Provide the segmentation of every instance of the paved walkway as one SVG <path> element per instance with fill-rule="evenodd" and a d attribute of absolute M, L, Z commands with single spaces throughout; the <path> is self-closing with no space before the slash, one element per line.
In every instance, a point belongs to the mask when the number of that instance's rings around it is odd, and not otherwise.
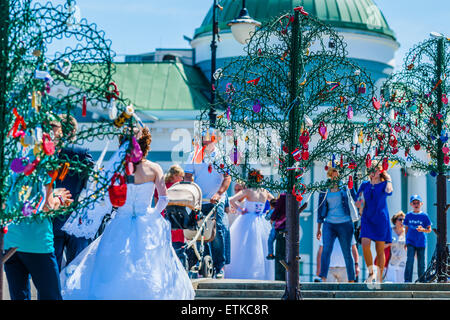
<path fill-rule="evenodd" d="M 10 297 L 9 293 L 8 284 L 6 279 L 6 275 L 3 270 L 3 277 L 4 281 L 3 286 L 3 300 L 11 300 Z M 37 300 L 37 292 L 35 287 L 32 281 L 31 282 L 31 299 L 33 300 Z"/>

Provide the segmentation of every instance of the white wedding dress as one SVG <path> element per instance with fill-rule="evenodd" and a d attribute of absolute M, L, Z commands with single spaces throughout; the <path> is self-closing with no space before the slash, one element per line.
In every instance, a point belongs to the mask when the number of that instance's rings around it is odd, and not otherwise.
<path fill-rule="evenodd" d="M 115 216 L 106 227 L 103 234 L 86 248 L 67 266 L 60 273 L 63 300 L 177 300 L 194 299 L 194 290 L 190 280 L 171 244 L 171 229 L 170 224 L 162 215 L 151 208 L 151 202 L 155 186 L 153 182 L 138 185 L 132 184 L 127 184 L 127 200 L 124 206 L 119 208 Z"/>
<path fill-rule="evenodd" d="M 266 205 L 261 202 L 245 201 L 245 208 L 247 212 L 238 216 L 234 221 L 230 229 L 231 251 L 231 257 L 230 264 L 225 266 L 225 278 L 244 279 L 273 280 L 275 276 L 274 267 L 274 260 L 267 260 L 268 250 L 268 239 L 271 229 L 270 223 L 265 219 L 263 210 Z"/>

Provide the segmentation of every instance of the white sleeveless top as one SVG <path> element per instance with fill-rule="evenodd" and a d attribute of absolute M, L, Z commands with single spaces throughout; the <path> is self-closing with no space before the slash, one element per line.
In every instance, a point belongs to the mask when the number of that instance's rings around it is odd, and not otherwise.
<path fill-rule="evenodd" d="M 262 214 L 266 203 L 254 201 L 247 201 L 249 200 L 245 201 L 245 209 L 246 209 L 248 213 Z"/>
<path fill-rule="evenodd" d="M 148 214 L 151 207 L 155 186 L 153 181 L 140 184 L 127 184 L 127 197 L 126 202 L 123 206 L 118 208 L 117 211 L 116 216 L 139 216 L 143 215 Z"/>

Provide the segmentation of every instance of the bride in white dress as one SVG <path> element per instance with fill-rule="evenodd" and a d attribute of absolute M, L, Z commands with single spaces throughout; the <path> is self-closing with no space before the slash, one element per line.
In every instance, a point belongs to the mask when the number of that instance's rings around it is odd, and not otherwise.
<path fill-rule="evenodd" d="M 162 169 L 158 164 L 145 160 L 151 140 L 149 130 L 145 127 L 136 135 L 143 152 L 143 160 L 135 166 L 135 184 L 127 184 L 127 198 L 124 206 L 119 207 L 114 217 L 106 227 L 102 235 L 94 241 L 73 260 L 60 274 L 63 300 L 177 300 L 194 298 L 194 291 L 190 280 L 171 244 L 171 230 L 170 223 L 160 214 L 167 204 L 167 190 L 164 182 Z M 91 217 L 102 216 L 101 211 L 108 211 L 112 206 L 107 196 L 105 208 L 96 205 L 97 211 L 92 209 Z M 68 219 L 68 225 L 63 229 L 68 232 L 77 233 L 75 226 L 76 219 Z M 151 208 L 152 201 L 155 185 L 160 196 L 155 208 Z"/>
<path fill-rule="evenodd" d="M 230 264 L 225 266 L 225 278 L 244 279 L 274 280 L 274 260 L 268 260 L 265 258 L 268 254 L 268 239 L 271 229 L 270 223 L 265 219 L 263 210 L 265 206 L 266 201 L 275 198 L 267 190 L 260 188 L 247 188 L 240 191 L 235 195 L 229 199 L 230 205 L 242 213 L 234 221 L 230 228 L 231 248 L 231 257 Z M 249 175 L 249 179 L 250 185 L 257 185 L 261 177 L 259 171 L 253 170 Z M 243 206 L 238 203 L 243 203 Z"/>

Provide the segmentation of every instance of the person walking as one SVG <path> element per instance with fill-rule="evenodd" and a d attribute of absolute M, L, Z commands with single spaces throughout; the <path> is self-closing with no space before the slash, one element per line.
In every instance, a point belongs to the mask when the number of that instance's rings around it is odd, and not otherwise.
<path fill-rule="evenodd" d="M 328 275 L 325 282 L 348 282 L 347 270 L 346 269 L 345 260 L 343 256 L 339 241 L 334 241 L 333 248 L 330 260 Z M 355 276 L 357 277 L 360 271 L 358 266 L 359 256 L 358 250 L 356 246 L 356 241 L 354 237 L 352 237 L 352 242 L 351 242 L 353 258 L 355 262 Z M 317 253 L 317 263 L 316 274 L 320 279 L 321 282 L 323 280 L 320 278 L 321 262 L 321 258 L 323 250 L 323 236 L 320 240 L 319 249 Z"/>
<path fill-rule="evenodd" d="M 357 207 L 362 209 L 360 238 L 365 262 L 368 270 L 369 276 L 365 281 L 369 283 L 375 281 L 382 282 L 385 262 L 385 245 L 392 242 L 392 231 L 390 224 L 389 213 L 387 203 L 387 197 L 392 195 L 393 190 L 391 178 L 379 162 L 373 161 L 371 165 L 368 169 L 369 176 L 369 180 L 362 183 L 355 198 Z M 371 241 L 375 242 L 378 275 L 374 273 L 374 262 L 371 250 Z"/>
<path fill-rule="evenodd" d="M 184 181 L 194 181 L 200 188 L 202 192 L 202 211 L 205 216 L 212 210 L 216 210 L 215 216 L 216 224 L 216 234 L 214 239 L 209 243 L 209 247 L 213 260 L 214 276 L 220 279 L 224 277 L 224 266 L 230 263 L 230 234 L 228 218 L 225 212 L 225 195 L 231 183 L 231 178 L 228 174 L 218 172 L 214 165 L 215 160 L 216 136 L 211 130 L 202 132 L 202 146 L 192 152 L 187 162 L 184 166 L 185 177 Z"/>
<path fill-rule="evenodd" d="M 325 282 L 327 278 L 330 264 L 330 259 L 333 249 L 333 245 L 337 237 L 341 247 L 345 262 L 348 281 L 355 282 L 355 272 L 354 263 L 351 252 L 354 227 L 351 216 L 350 211 L 348 194 L 346 186 L 341 185 L 337 168 L 339 166 L 333 166 L 329 163 L 327 174 L 330 184 L 330 188 L 326 190 L 322 190 L 319 196 L 318 214 L 317 221 L 318 224 L 316 237 L 319 241 L 322 236 L 322 224 L 323 226 L 323 251 L 321 255 L 320 272 L 319 277 Z"/>
<path fill-rule="evenodd" d="M 275 259 L 274 250 L 274 245 L 276 238 L 277 230 L 276 232 L 275 225 L 275 221 L 270 220 L 271 217 L 275 208 L 277 200 L 274 198 L 269 201 L 270 207 L 270 208 L 265 215 L 265 219 L 269 221 L 271 225 L 271 230 L 268 239 L 268 254 L 266 258 L 266 259 L 271 260 Z"/>
<path fill-rule="evenodd" d="M 231 227 L 233 223 L 240 214 L 240 212 L 231 206 L 229 207 L 229 211 L 227 214 L 228 216 L 229 226 L 231 229 Z M 245 183 L 240 181 L 238 181 L 234 184 L 233 191 L 234 189 L 234 194 L 232 195 L 235 195 L 240 191 L 244 189 L 245 189 Z"/>
<path fill-rule="evenodd" d="M 416 194 L 410 197 L 410 204 L 413 210 L 407 213 L 404 221 L 406 237 L 407 257 L 404 276 L 406 282 L 412 282 L 414 259 L 417 254 L 417 270 L 419 279 L 425 271 L 425 258 L 426 238 L 425 233 L 431 233 L 431 222 L 427 214 L 421 210 L 423 205 L 422 198 Z"/>
<path fill-rule="evenodd" d="M 126 184 L 126 201 L 124 205 L 119 207 L 114 217 L 106 227 L 103 233 L 87 247 L 68 265 L 61 272 L 62 295 L 65 300 L 189 300 L 194 298 L 195 294 L 192 284 L 184 267 L 176 255 L 171 243 L 171 225 L 161 214 L 168 202 L 167 192 L 162 169 L 159 164 L 147 160 L 146 157 L 150 148 L 151 136 L 149 129 L 145 127 L 134 133 L 142 153 L 142 159 L 134 163 L 134 182 Z M 155 187 L 158 191 L 159 197 L 155 207 L 151 207 Z M 96 204 L 96 209 L 101 213 L 103 209 L 101 204 Z M 119 149 L 119 155 L 125 146 L 125 141 Z M 119 157 L 118 162 L 124 160 Z M 105 200 L 110 203 L 109 197 Z"/>
<path fill-rule="evenodd" d="M 82 191 L 86 186 L 89 176 L 89 169 L 95 165 L 91 155 L 86 148 L 77 147 L 73 145 L 69 145 L 59 149 L 58 156 L 63 166 L 66 161 L 74 160 L 82 162 L 85 166 L 86 170 L 74 170 L 69 167 L 67 174 L 63 174 L 63 169 L 55 181 L 55 188 L 64 188 L 70 191 L 73 201 L 77 202 Z M 63 262 L 63 256 L 65 256 L 65 264 L 69 264 L 81 251 L 89 245 L 90 241 L 83 237 L 78 237 L 68 234 L 61 229 L 70 215 L 60 215 L 53 218 L 53 223 L 54 245 L 56 258 L 58 263 L 59 271 L 61 271 Z M 56 144 L 63 138 L 68 141 L 75 142 L 78 124 L 74 117 L 70 115 L 62 114 L 58 116 L 60 120 L 50 122 L 54 135 L 54 143 Z"/>
<path fill-rule="evenodd" d="M 184 266 L 186 262 L 186 255 L 185 251 L 183 247 L 185 244 L 185 240 L 184 235 L 182 229 L 172 229 L 171 232 L 172 245 Z M 164 177 L 165 184 L 167 189 L 176 183 L 184 180 L 184 171 L 180 166 L 175 164 L 170 167 L 168 171 Z M 157 203 L 159 197 L 157 189 L 155 192 L 154 198 Z M 165 210 L 163 210 L 162 215 L 165 216 Z"/>
<path fill-rule="evenodd" d="M 259 186 L 262 176 L 258 170 L 251 170 L 248 176 L 249 187 L 240 191 L 234 196 L 230 198 L 230 204 L 241 212 L 230 229 L 231 243 L 231 263 L 225 267 L 225 278 L 242 279 L 274 280 L 274 262 L 266 259 L 268 252 L 268 240 L 271 229 L 271 225 L 264 217 L 264 210 L 266 201 L 274 198 L 272 194 Z M 240 205 L 244 199 L 245 201 L 243 206 Z"/>
<path fill-rule="evenodd" d="M 49 217 L 38 217 L 33 220 L 25 220 L 16 224 L 10 224 L 7 232 L 4 237 L 4 250 L 16 248 L 16 252 L 5 262 L 4 267 L 11 300 L 31 300 L 30 276 L 37 290 L 39 300 L 62 300 L 58 262 L 55 254 L 54 237 L 52 219 Z M 42 178 L 42 185 L 33 185 L 33 189 L 43 188 L 42 192 L 45 193 L 45 202 L 42 209 L 45 212 L 59 209 L 72 203 L 73 201 L 70 191 L 64 188 L 55 188 L 55 183 L 50 176 L 46 175 Z M 8 201 L 16 201 L 15 195 L 11 195 Z M 58 152 L 58 143 L 54 151 Z"/>
<path fill-rule="evenodd" d="M 407 253 L 406 248 L 406 235 L 405 228 L 403 222 L 405 218 L 404 212 L 400 210 L 391 219 L 394 226 L 392 229 L 392 242 L 390 245 L 390 257 L 386 272 L 385 279 L 386 282 L 400 283 L 404 282 L 404 274 L 405 270 Z"/>
<path fill-rule="evenodd" d="M 280 281 L 286 281 L 286 270 L 281 262 L 284 262 L 286 258 L 286 199 L 286 193 L 281 193 L 276 200 L 275 207 L 269 220 L 274 222 L 273 226 L 276 232 L 275 241 L 275 280 Z"/>

